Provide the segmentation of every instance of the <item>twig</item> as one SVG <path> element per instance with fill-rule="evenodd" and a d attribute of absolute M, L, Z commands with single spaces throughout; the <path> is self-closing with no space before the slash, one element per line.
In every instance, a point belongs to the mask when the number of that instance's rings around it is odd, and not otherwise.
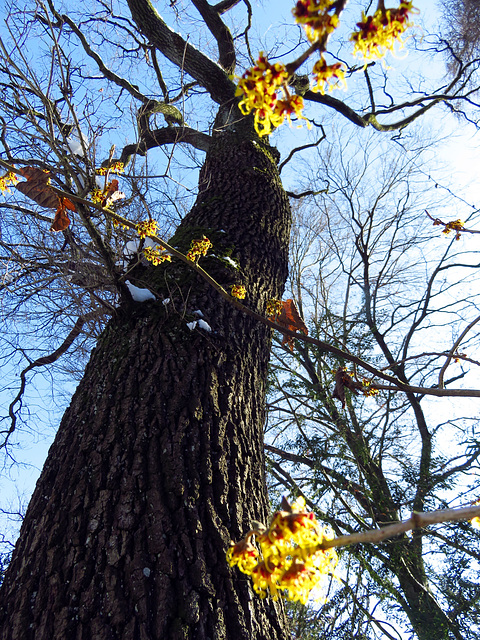
<path fill-rule="evenodd" d="M 364 532 L 341 536 L 329 541 L 322 542 L 318 547 L 320 549 L 325 549 L 337 547 L 344 547 L 352 544 L 367 543 L 377 543 L 401 534 L 408 531 L 423 528 L 432 524 L 470 520 L 475 517 L 480 517 L 480 507 L 479 505 L 456 509 L 441 510 L 430 512 L 412 512 L 411 517 L 407 520 L 396 523 L 379 529 L 375 529 Z"/>
<path fill-rule="evenodd" d="M 20 404 L 20 409 L 22 398 L 26 385 L 26 374 L 34 368 L 51 364 L 60 358 L 70 347 L 81 332 L 83 326 L 88 319 L 95 316 L 95 311 L 78 318 L 73 328 L 60 346 L 53 352 L 47 356 L 41 357 L 30 363 L 26 368 L 21 371 L 20 376 L 21 381 L 20 388 L 15 398 L 9 406 L 9 415 L 11 419 L 11 423 L 4 440 L 0 445 L 0 449 L 4 448 L 7 444 L 9 438 L 16 428 L 17 417 L 16 412 L 16 405 Z"/>
<path fill-rule="evenodd" d="M 190 260 L 182 253 L 170 245 L 164 240 L 155 235 L 148 236 L 170 254 L 186 264 L 195 271 L 206 281 L 227 301 L 239 310 L 267 326 L 285 335 L 319 347 L 323 350 L 348 361 L 389 383 L 394 386 L 385 388 L 392 391 L 400 391 L 428 395 L 454 397 L 480 397 L 480 390 L 447 389 L 416 387 L 400 381 L 393 376 L 389 375 L 353 354 L 315 338 L 297 332 L 275 322 L 245 306 L 241 303 L 228 292 L 198 264 Z M 54 187 L 48 186 L 59 196 L 98 210 L 124 226 L 136 231 L 137 225 L 114 211 L 92 202 L 74 194 L 68 193 Z M 16 168 L 0 159 L 0 165 L 13 173 L 17 173 Z"/>
<path fill-rule="evenodd" d="M 326 134 L 323 125 L 319 125 L 322 131 L 322 135 L 316 142 L 307 144 L 296 148 L 292 149 L 289 154 L 285 160 L 281 162 L 278 168 L 278 171 L 280 174 L 283 168 L 291 159 L 295 153 L 302 151 L 306 149 L 316 147 L 326 138 Z"/>
<path fill-rule="evenodd" d="M 471 322 L 464 330 L 460 335 L 453 345 L 449 352 L 445 362 L 440 371 L 438 381 L 438 388 L 444 388 L 444 375 L 446 370 L 455 354 L 455 352 L 467 333 L 469 332 L 472 327 L 480 321 L 480 316 L 479 316 Z"/>

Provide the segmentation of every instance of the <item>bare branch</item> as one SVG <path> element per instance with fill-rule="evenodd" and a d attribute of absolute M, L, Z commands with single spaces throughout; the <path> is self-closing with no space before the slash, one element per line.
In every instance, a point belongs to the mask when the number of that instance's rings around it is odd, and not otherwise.
<path fill-rule="evenodd" d="M 297 153 L 309 148 L 315 148 L 326 138 L 326 134 L 324 129 L 322 125 L 320 125 L 322 132 L 322 136 L 318 140 L 313 143 L 311 143 L 292 149 L 284 161 L 281 162 L 278 168 L 280 174 L 285 165 L 291 160 L 295 153 Z M 299 196 L 292 196 L 295 197 L 301 197 Z"/>
<path fill-rule="evenodd" d="M 235 46 L 230 31 L 223 22 L 218 11 L 211 7 L 206 0 L 192 0 L 192 2 L 199 12 L 208 28 L 216 39 L 219 52 L 219 62 L 226 72 L 230 74 L 235 70 L 236 62 Z"/>
<path fill-rule="evenodd" d="M 438 387 L 443 389 L 444 385 L 444 378 L 445 372 L 451 361 L 455 357 L 455 353 L 461 343 L 467 334 L 480 320 L 480 315 L 467 326 L 454 343 L 452 347 L 449 352 L 445 362 L 440 371 L 438 381 Z"/>
<path fill-rule="evenodd" d="M 226 12 L 238 4 L 241 0 L 223 0 L 212 7 L 220 15 Z"/>
<path fill-rule="evenodd" d="M 156 46 L 163 54 L 168 59 L 180 69 L 182 69 L 201 84 L 210 94 L 213 100 L 219 104 L 224 104 L 234 99 L 235 89 L 234 83 L 229 79 L 228 75 L 222 68 L 167 26 L 149 0 L 128 0 L 133 19 L 142 33 L 148 38 L 152 45 Z"/>
<path fill-rule="evenodd" d="M 352 544 L 369 543 L 379 543 L 408 531 L 413 531 L 435 524 L 446 522 L 454 522 L 470 520 L 476 517 L 480 517 L 480 506 L 471 506 L 463 508 L 443 510 L 421 513 L 417 512 L 413 512 L 408 520 L 379 529 L 344 536 L 340 536 L 332 540 L 324 542 L 318 547 L 324 549 L 348 546 Z"/>
<path fill-rule="evenodd" d="M 22 400 L 26 385 L 26 374 L 35 368 L 51 364 L 59 359 L 63 354 L 67 352 L 75 340 L 80 334 L 85 323 L 90 319 L 97 315 L 97 311 L 93 311 L 78 318 L 74 326 L 61 345 L 53 352 L 47 356 L 41 357 L 30 363 L 26 368 L 21 371 L 20 375 L 21 383 L 20 388 L 16 396 L 9 406 L 9 415 L 11 419 L 11 424 L 9 430 L 0 433 L 5 434 L 4 440 L 0 445 L 0 449 L 4 448 L 7 444 L 10 437 L 15 430 L 17 419 L 16 413 L 21 406 Z M 19 407 L 15 407 L 18 403 Z"/>

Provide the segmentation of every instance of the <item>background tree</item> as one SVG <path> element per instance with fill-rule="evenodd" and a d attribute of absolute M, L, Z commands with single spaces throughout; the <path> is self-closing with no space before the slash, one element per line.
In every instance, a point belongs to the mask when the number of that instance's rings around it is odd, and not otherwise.
<path fill-rule="evenodd" d="M 452 71 L 458 70 L 458 67 L 471 61 L 479 57 L 480 29 L 480 10 L 477 3 L 473 0 L 448 0 L 441 5 L 446 41 L 450 55 L 450 67 Z"/>
<path fill-rule="evenodd" d="M 454 211 L 456 199 L 441 188 L 437 198 L 425 189 L 424 157 L 429 153 L 417 143 L 408 145 L 412 151 L 394 155 L 375 139 L 358 151 L 343 131 L 343 140 L 325 142 L 307 182 L 313 188 L 327 176 L 329 188 L 297 211 L 291 246 L 290 289 L 309 324 L 310 334 L 378 366 L 385 360 L 397 376 L 412 386 L 447 387 L 460 379 L 478 379 L 478 288 L 478 251 L 471 238 L 455 239 L 455 233 L 432 238 L 432 224 L 424 209 Z M 346 361 L 313 346 L 298 344 L 293 352 L 275 342 L 269 397 L 269 412 L 266 448 L 275 489 L 307 495 L 314 510 L 341 535 L 400 521 L 410 512 L 447 508 L 475 501 L 478 495 L 478 408 L 448 401 L 432 404 L 424 394 L 401 394 L 387 388 L 375 390 L 375 379 L 360 372 Z M 476 638 L 480 591 L 471 564 L 478 560 L 478 536 L 469 525 L 450 525 L 397 537 L 379 547 L 355 545 L 344 550 L 345 576 L 321 609 L 312 612 L 317 637 L 377 637 L 379 631 L 387 637 L 398 637 L 398 627 L 413 628 L 419 638 Z M 338 390 L 339 366 L 357 388 Z M 340 601 L 348 614 L 335 613 L 335 603 Z M 478 219 L 478 210 L 470 214 L 469 225 Z"/>
<path fill-rule="evenodd" d="M 13 397 L 3 431 L 2 449 L 11 456 L 25 384 L 32 371 L 58 361 L 67 351 L 83 361 L 94 340 L 98 341 L 69 408 L 65 413 L 28 510 L 14 554 L 0 591 L 0 638 L 11 638 L 249 638 L 285 638 L 288 632 L 280 606 L 252 596 L 249 582 L 227 568 L 224 553 L 231 539 L 240 538 L 254 520 L 265 520 L 268 512 L 263 462 L 263 431 L 271 330 L 253 314 L 265 317 L 268 300 L 281 298 L 286 277 L 291 210 L 277 170 L 279 154 L 255 128 L 254 118 L 238 108 L 232 75 L 237 63 L 249 67 L 252 8 L 248 2 L 225 1 L 213 6 L 202 0 L 164 6 L 165 21 L 148 0 L 56 4 L 52 1 L 19 7 L 11 3 L 2 45 L 0 72 L 3 161 L 27 180 L 2 205 L 2 259 L 4 263 L 5 363 L 21 364 L 19 394 Z M 447 86 L 412 88 L 409 81 L 392 91 L 383 69 L 351 64 L 347 68 L 353 88 L 351 104 L 306 88 L 298 57 L 287 73 L 288 80 L 312 106 L 312 114 L 330 109 L 362 130 L 371 125 L 381 132 L 401 129 L 437 104 L 473 102 L 462 72 Z M 162 242 L 139 237 L 154 235 L 153 219 L 161 220 L 161 238 L 170 237 L 171 263 L 161 251 Z M 205 236 L 214 247 L 198 264 L 184 256 L 206 245 Z M 245 310 L 228 293 L 236 285 L 246 288 Z M 403 389 L 407 383 L 400 363 L 388 379 Z M 345 3 L 337 2 L 330 8 L 339 14 Z M 313 47 L 324 51 L 327 37 Z M 387 503 L 386 522 L 395 516 Z M 297 26 L 290 33 L 298 44 Z"/>

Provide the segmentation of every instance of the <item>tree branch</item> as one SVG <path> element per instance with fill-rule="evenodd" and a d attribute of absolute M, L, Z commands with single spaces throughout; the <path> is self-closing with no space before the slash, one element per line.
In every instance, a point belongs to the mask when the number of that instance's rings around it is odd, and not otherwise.
<path fill-rule="evenodd" d="M 240 0 L 222 0 L 212 7 L 220 15 L 226 12 L 238 4 L 239 4 Z"/>
<path fill-rule="evenodd" d="M 323 125 L 319 125 L 322 131 L 322 135 L 318 140 L 313 143 L 311 143 L 292 149 L 284 161 L 281 162 L 278 168 L 278 172 L 280 173 L 285 165 L 291 160 L 295 153 L 305 150 L 305 149 L 317 147 L 326 137 L 326 135 Z M 300 197 L 298 196 L 292 196 L 295 197 Z"/>
<path fill-rule="evenodd" d="M 219 62 L 226 72 L 230 74 L 234 72 L 236 64 L 235 48 L 233 38 L 229 30 L 220 17 L 220 14 L 204 0 L 192 0 L 193 4 L 199 12 L 208 28 L 217 41 L 219 53 Z"/>
<path fill-rule="evenodd" d="M 392 385 L 385 388 L 391 391 L 402 391 L 408 393 L 449 397 L 480 397 L 480 390 L 426 388 L 413 386 L 383 372 L 355 355 L 315 338 L 292 330 L 271 320 L 247 307 L 229 293 L 197 263 L 191 261 L 182 253 L 157 236 L 151 235 L 152 239 L 173 256 L 187 264 L 212 286 L 226 300 L 238 309 L 267 326 L 283 334 L 316 346 L 323 350 L 355 364 L 359 367 L 388 382 Z M 65 192 L 53 187 L 49 187 L 60 196 L 96 209 L 127 227 L 136 230 L 136 224 L 111 210 L 89 201 L 75 194 Z M 0 159 L 0 165 L 16 174 L 16 168 Z M 382 388 L 381 384 L 373 383 L 377 388 Z"/>
<path fill-rule="evenodd" d="M 16 412 L 16 405 L 20 404 L 25 390 L 26 382 L 26 374 L 34 368 L 51 364 L 60 358 L 70 347 L 81 332 L 84 325 L 89 319 L 95 317 L 97 312 L 93 311 L 78 318 L 73 328 L 60 346 L 55 351 L 48 355 L 37 359 L 29 364 L 26 368 L 21 371 L 20 376 L 21 381 L 20 388 L 15 398 L 9 406 L 9 415 L 11 419 L 11 423 L 4 440 L 0 445 L 0 449 L 4 448 L 7 444 L 9 438 L 16 428 L 17 417 Z"/>
<path fill-rule="evenodd" d="M 325 549 L 348 546 L 352 544 L 367 543 L 378 543 L 401 534 L 408 531 L 420 529 L 433 524 L 470 520 L 476 517 L 480 517 L 480 506 L 471 506 L 466 508 L 442 510 L 430 512 L 412 512 L 411 516 L 408 520 L 393 524 L 379 529 L 375 529 L 364 532 L 348 535 L 340 536 L 332 540 L 326 541 L 317 546 L 320 549 Z"/>
<path fill-rule="evenodd" d="M 87 40 L 84 34 L 78 27 L 73 20 L 70 19 L 68 15 L 58 13 L 51 2 L 49 2 L 50 7 L 56 18 L 60 21 L 66 23 L 79 39 L 86 54 L 95 61 L 101 73 L 109 80 L 127 91 L 133 97 L 143 103 L 147 103 L 151 100 L 139 91 L 138 87 L 134 86 L 126 80 L 109 69 L 102 60 L 101 56 L 92 49 Z"/>
<path fill-rule="evenodd" d="M 178 127 L 171 126 L 158 129 L 153 131 L 147 130 L 140 132 L 141 140 L 137 143 L 126 145 L 122 150 L 119 160 L 126 166 L 132 154 L 136 154 L 144 156 L 149 149 L 168 144 L 186 143 L 202 151 L 208 152 L 211 141 L 211 136 L 191 128 L 182 126 Z"/>
<path fill-rule="evenodd" d="M 466 335 L 480 320 L 480 315 L 467 326 L 454 343 L 448 354 L 445 362 L 440 371 L 438 381 L 438 388 L 444 388 L 444 378 L 445 372 L 455 354 L 455 352 Z"/>
<path fill-rule="evenodd" d="M 342 101 L 327 94 L 323 95 L 309 90 L 303 96 L 305 100 L 325 105 L 332 108 L 339 113 L 358 126 L 363 128 L 367 127 L 369 123 L 361 116 L 355 112 L 352 108 L 347 105 Z"/>
<path fill-rule="evenodd" d="M 201 84 L 210 94 L 213 100 L 219 104 L 223 104 L 234 99 L 236 87 L 222 68 L 184 39 L 177 33 L 168 27 L 149 0 L 127 0 L 132 16 L 140 31 L 148 38 L 151 43 L 161 51 L 163 55 L 180 69 L 182 69 Z"/>

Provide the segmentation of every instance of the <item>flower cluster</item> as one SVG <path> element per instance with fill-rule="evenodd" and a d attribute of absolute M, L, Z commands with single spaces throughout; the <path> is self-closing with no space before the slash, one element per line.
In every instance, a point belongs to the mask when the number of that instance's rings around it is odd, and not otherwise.
<path fill-rule="evenodd" d="M 442 231 L 443 234 L 448 235 L 451 231 L 455 231 L 456 233 L 455 239 L 459 241 L 461 233 L 460 232 L 464 230 L 464 226 L 462 221 L 458 219 L 459 220 L 452 221 L 445 224 L 440 221 L 435 221 L 433 225 L 441 224 L 445 225 Z"/>
<path fill-rule="evenodd" d="M 319 525 L 313 513 L 306 511 L 304 498 L 299 498 L 290 506 L 285 500 L 282 505 L 284 509 L 275 513 L 268 529 L 261 531 L 251 530 L 242 541 L 231 546 L 227 553 L 227 560 L 230 566 L 238 566 L 239 570 L 252 577 L 254 591 L 262 598 L 269 593 L 275 599 L 282 596 L 289 600 L 306 603 L 310 593 L 325 575 L 332 573 L 337 562 L 337 553 L 332 549 L 324 550 L 318 547 L 325 541 L 333 539 L 333 534 Z M 250 540 L 256 535 L 261 554 Z"/>
<path fill-rule="evenodd" d="M 192 240 L 190 249 L 186 256 L 189 260 L 194 261 L 201 256 L 205 256 L 209 248 L 212 247 L 212 244 L 208 238 L 204 235 L 201 239 Z"/>
<path fill-rule="evenodd" d="M 108 173 L 123 173 L 125 169 L 124 164 L 118 161 L 114 163 L 109 167 L 101 167 L 97 169 L 96 170 L 96 174 L 99 175 L 105 175 Z"/>
<path fill-rule="evenodd" d="M 266 313 L 269 318 L 274 318 L 282 312 L 284 306 L 282 301 L 277 299 L 271 299 L 267 301 L 266 309 Z"/>
<path fill-rule="evenodd" d="M 285 66 L 280 63 L 270 64 L 261 51 L 255 67 L 248 69 L 239 80 L 236 95 L 242 97 L 239 103 L 239 107 L 244 116 L 255 110 L 254 123 L 255 129 L 260 136 L 268 135 L 286 119 L 291 123 L 291 116 L 295 114 L 296 118 L 305 119 L 302 115 L 303 99 L 300 95 L 291 95 L 288 90 L 287 83 L 289 76 Z M 280 88 L 283 97 L 279 97 L 278 92 Z"/>
<path fill-rule="evenodd" d="M 4 176 L 0 177 L 0 190 L 2 194 L 6 192 L 10 192 L 8 186 L 18 184 L 19 180 L 13 172 L 7 172 Z"/>
<path fill-rule="evenodd" d="M 341 63 L 336 63 L 328 65 L 322 55 L 318 61 L 314 65 L 313 70 L 314 78 L 316 83 L 313 88 L 313 92 L 320 92 L 323 96 L 325 93 L 325 88 L 328 87 L 328 91 L 332 91 L 334 89 L 347 88 L 345 77 L 345 66 Z"/>
<path fill-rule="evenodd" d="M 131 228 L 128 225 L 124 224 L 117 219 L 116 218 L 112 218 L 111 220 L 115 229 L 116 229 L 119 227 L 124 230 L 127 230 Z"/>
<path fill-rule="evenodd" d="M 246 295 L 246 290 L 245 286 L 241 285 L 232 285 L 231 289 L 231 293 L 232 297 L 234 297 L 238 299 L 245 299 Z"/>
<path fill-rule="evenodd" d="M 311 43 L 320 41 L 334 31 L 337 28 L 339 21 L 337 14 L 329 15 L 330 10 L 335 8 L 336 0 L 298 0 L 295 7 L 292 11 L 295 18 L 296 23 L 303 25 L 308 39 Z"/>
<path fill-rule="evenodd" d="M 145 258 L 155 266 L 159 265 L 166 261 L 171 261 L 171 255 L 159 246 L 153 247 L 145 247 L 143 251 Z"/>
<path fill-rule="evenodd" d="M 353 33 L 350 38 L 354 43 L 354 55 L 358 54 L 366 61 L 373 59 L 382 59 L 388 51 L 394 52 L 397 43 L 403 48 L 402 34 L 414 24 L 410 21 L 410 15 L 414 9 L 411 1 L 403 0 L 397 9 L 388 9 L 378 8 L 373 16 L 367 16 L 362 12 L 362 21 L 357 24 L 358 30 Z"/>
<path fill-rule="evenodd" d="M 143 239 L 149 236 L 154 236 L 156 233 L 158 227 L 158 223 L 153 219 L 149 219 L 141 222 L 137 224 L 136 229 L 139 236 Z"/>
<path fill-rule="evenodd" d="M 98 188 L 94 188 L 90 193 L 90 197 L 92 202 L 97 204 L 101 204 L 102 203 L 104 198 L 104 191 Z"/>
<path fill-rule="evenodd" d="M 378 389 L 373 385 L 372 381 L 367 379 L 368 378 L 362 378 L 362 387 L 361 391 L 365 397 L 371 397 L 379 394 L 379 389 Z"/>

